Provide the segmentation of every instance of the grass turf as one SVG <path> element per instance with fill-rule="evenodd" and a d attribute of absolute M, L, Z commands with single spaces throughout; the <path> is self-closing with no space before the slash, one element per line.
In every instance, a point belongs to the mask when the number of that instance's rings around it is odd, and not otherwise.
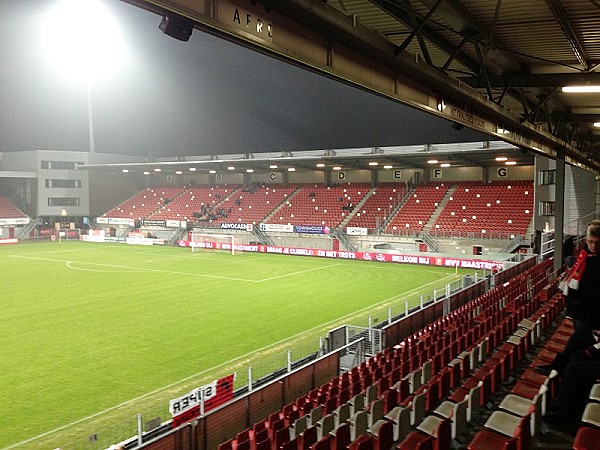
<path fill-rule="evenodd" d="M 146 420 L 158 416 L 168 419 L 168 400 L 233 370 L 238 371 L 237 387 L 247 382 L 247 366 L 252 365 L 255 379 L 285 365 L 286 349 L 297 359 L 317 349 L 318 336 L 325 336 L 328 330 L 340 324 L 367 325 L 367 315 L 385 320 L 390 306 L 395 314 L 404 310 L 404 301 L 418 302 L 419 294 L 427 294 L 467 272 L 444 268 L 245 253 L 235 256 L 222 252 L 197 252 L 171 247 L 151 247 L 73 242 L 22 244 L 0 248 L 2 296 L 0 302 L 0 368 L 3 383 L 0 398 L 5 410 L 0 417 L 0 448 L 100 448 L 136 434 L 136 414 L 141 412 Z M 91 434 L 98 434 L 96 444 L 87 442 Z"/>

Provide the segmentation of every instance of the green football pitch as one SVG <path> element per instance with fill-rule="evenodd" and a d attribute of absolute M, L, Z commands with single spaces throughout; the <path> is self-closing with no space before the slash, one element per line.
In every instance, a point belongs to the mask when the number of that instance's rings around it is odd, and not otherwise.
<path fill-rule="evenodd" d="M 4 409 L 0 417 L 0 449 L 102 448 L 136 434 L 138 413 L 146 420 L 158 417 L 168 420 L 168 400 L 235 370 L 237 388 L 247 383 L 248 367 L 252 367 L 254 379 L 285 366 L 288 350 L 295 360 L 318 350 L 319 337 L 325 337 L 328 330 L 344 324 L 366 326 L 369 321 L 386 320 L 390 308 L 394 315 L 404 311 L 406 300 L 412 305 L 468 271 L 436 267 L 248 253 L 207 252 L 173 247 L 154 247 L 68 242 L 56 243 L 25 243 L 0 247 L 0 343 L 1 403 Z"/>

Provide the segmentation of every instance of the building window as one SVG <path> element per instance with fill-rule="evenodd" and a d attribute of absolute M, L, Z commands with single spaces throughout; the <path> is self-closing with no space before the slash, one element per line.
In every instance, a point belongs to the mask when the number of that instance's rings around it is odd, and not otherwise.
<path fill-rule="evenodd" d="M 543 170 L 545 171 L 540 171 L 539 176 L 539 185 L 552 185 L 556 184 L 556 170 Z"/>
<path fill-rule="evenodd" d="M 539 215 L 542 216 L 554 216 L 555 214 L 555 202 L 547 201 L 541 201 L 539 204 Z"/>
<path fill-rule="evenodd" d="M 41 165 L 42 169 L 57 170 L 75 170 L 77 165 L 82 165 L 84 162 L 62 161 L 41 161 Z"/>
<path fill-rule="evenodd" d="M 57 179 L 46 179 L 45 184 L 46 188 L 81 188 L 81 180 L 75 179 L 71 180 Z"/>
<path fill-rule="evenodd" d="M 62 207 L 69 206 L 79 206 L 80 204 L 80 199 L 78 198 L 48 198 L 48 206 L 58 206 Z"/>

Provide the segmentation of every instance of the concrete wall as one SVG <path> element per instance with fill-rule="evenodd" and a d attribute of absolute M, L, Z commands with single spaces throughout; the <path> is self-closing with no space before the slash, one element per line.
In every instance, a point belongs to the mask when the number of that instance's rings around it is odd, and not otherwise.
<path fill-rule="evenodd" d="M 567 166 L 565 170 L 565 214 L 564 221 L 565 225 L 564 229 L 566 234 L 584 234 L 588 223 L 596 217 L 597 211 L 596 197 L 598 192 L 599 184 L 594 173 L 572 166 Z"/>
<path fill-rule="evenodd" d="M 423 179 L 423 170 L 419 169 L 385 169 L 377 171 L 378 182 L 415 182 Z"/>
<path fill-rule="evenodd" d="M 89 216 L 89 172 L 75 169 L 76 165 L 88 164 L 88 153 L 77 152 L 38 151 L 36 155 L 37 160 L 38 182 L 37 216 Z M 47 186 L 49 181 L 73 180 L 81 184 L 75 187 L 61 187 Z M 55 168 L 51 166 L 59 163 L 75 163 L 72 169 Z M 72 202 L 58 203 L 72 198 Z M 46 168 L 46 164 L 51 164 L 50 168 Z"/>
<path fill-rule="evenodd" d="M 487 171 L 487 178 L 489 181 L 512 180 L 533 180 L 535 173 L 535 166 L 510 166 L 501 165 L 497 166 L 489 167 Z"/>

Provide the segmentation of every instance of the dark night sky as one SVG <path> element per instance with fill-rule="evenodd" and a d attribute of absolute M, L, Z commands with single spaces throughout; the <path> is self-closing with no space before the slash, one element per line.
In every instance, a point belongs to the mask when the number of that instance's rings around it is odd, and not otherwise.
<path fill-rule="evenodd" d="M 458 133 L 448 122 L 363 91 L 284 63 L 196 30 L 188 42 L 180 42 L 163 34 L 158 28 L 161 17 L 117 0 L 104 0 L 122 30 L 128 51 L 126 62 L 109 77 L 92 83 L 92 99 L 96 152 L 151 156 L 220 154 L 309 149 L 366 147 L 483 140 L 483 135 L 466 129 Z M 42 14 L 55 2 L 48 0 L 3 0 L 0 4 L 0 146 L 1 152 L 39 149 L 87 151 L 88 147 L 87 91 L 84 82 L 69 79 L 56 69 L 42 49 L 40 27 Z"/>

